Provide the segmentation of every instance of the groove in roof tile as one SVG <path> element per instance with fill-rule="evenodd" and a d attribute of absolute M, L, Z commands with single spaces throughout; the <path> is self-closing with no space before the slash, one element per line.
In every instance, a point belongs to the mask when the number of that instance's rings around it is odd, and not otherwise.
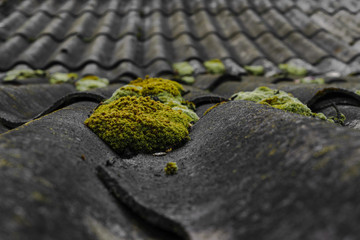
<path fill-rule="evenodd" d="M 238 17 L 241 21 L 244 26 L 246 31 L 248 32 L 251 37 L 256 38 L 262 33 L 267 31 L 268 30 L 266 26 L 265 26 L 263 22 L 259 17 L 253 10 L 249 9 L 244 12 L 239 16 Z"/>
<path fill-rule="evenodd" d="M 267 33 L 262 35 L 262 36 L 255 40 L 260 47 L 265 54 L 266 52 L 266 57 L 270 59 L 276 63 L 277 64 L 283 63 L 291 58 L 295 57 L 294 53 L 277 39 L 274 35 L 270 33 Z"/>
<path fill-rule="evenodd" d="M 320 32 L 311 38 L 319 46 L 320 46 L 330 54 L 330 55 L 335 57 L 344 62 L 348 62 L 360 53 L 358 51 L 352 47 L 347 44 L 346 44 L 330 34 L 325 32 Z"/>
<path fill-rule="evenodd" d="M 301 11 L 297 9 L 293 9 L 288 12 L 284 14 L 290 22 L 302 32 L 307 36 L 311 36 L 313 35 L 320 30 L 321 30 L 321 27 L 317 24 L 308 16 Z"/>
<path fill-rule="evenodd" d="M 322 12 L 316 12 L 318 13 L 312 15 L 311 18 L 315 22 L 324 29 L 334 35 L 338 38 L 343 40 L 349 44 L 353 42 L 354 38 L 359 37 L 358 33 L 354 32 L 349 29 L 342 23 Z"/>
<path fill-rule="evenodd" d="M 324 57 L 328 56 L 328 54 L 323 50 L 316 45 L 314 44 L 302 35 L 298 33 L 295 32 L 286 37 L 287 38 L 283 41 L 286 42 L 299 57 L 312 64 L 314 64 Z M 306 51 L 303 50 L 306 49 Z"/>
<path fill-rule="evenodd" d="M 266 22 L 274 31 L 279 37 L 283 37 L 289 33 L 289 32 L 294 31 L 294 28 L 288 23 L 286 19 L 275 10 L 272 9 L 272 10 L 266 12 L 262 17 Z"/>

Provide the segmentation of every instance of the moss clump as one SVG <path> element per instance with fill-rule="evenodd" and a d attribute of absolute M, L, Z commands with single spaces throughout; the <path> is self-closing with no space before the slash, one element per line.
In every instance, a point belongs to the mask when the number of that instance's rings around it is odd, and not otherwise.
<path fill-rule="evenodd" d="M 208 73 L 213 74 L 223 74 L 225 71 L 225 67 L 221 60 L 217 59 L 212 59 L 214 60 L 209 60 L 205 62 L 204 63 L 205 68 L 206 68 Z"/>
<path fill-rule="evenodd" d="M 280 69 L 284 72 L 291 75 L 300 76 L 305 76 L 307 74 L 307 70 L 305 68 L 296 66 L 289 64 L 279 64 L 279 69 Z"/>
<path fill-rule="evenodd" d="M 180 96 L 183 91 L 183 87 L 178 83 L 177 82 L 166 79 L 160 78 L 151 78 L 147 75 L 144 79 L 140 78 L 137 79 L 130 82 L 131 85 L 142 87 L 141 94 L 141 95 L 146 96 L 155 96 L 162 92 L 167 92 L 173 95 L 174 96 Z"/>
<path fill-rule="evenodd" d="M 49 75 L 47 71 L 41 70 L 34 70 L 25 69 L 21 70 L 12 70 L 7 72 L 5 77 L 4 80 L 5 81 L 9 81 L 22 80 L 32 78 L 45 78 Z"/>
<path fill-rule="evenodd" d="M 178 62 L 173 64 L 173 69 L 175 73 L 176 74 L 182 76 L 192 75 L 194 72 L 194 68 L 187 62 Z"/>
<path fill-rule="evenodd" d="M 74 73 L 55 73 L 51 75 L 50 80 L 49 79 L 50 84 L 70 83 L 72 83 L 78 78 L 78 74 Z"/>
<path fill-rule="evenodd" d="M 195 82 L 195 78 L 192 76 L 184 76 L 180 78 L 181 82 L 183 82 L 183 83 L 191 85 L 192 84 Z"/>
<path fill-rule="evenodd" d="M 303 78 L 302 78 L 295 80 L 295 83 L 312 84 L 324 84 L 325 82 L 324 78 L 307 77 L 305 77 Z"/>
<path fill-rule="evenodd" d="M 122 97 L 108 104 L 100 105 L 89 118 L 85 120 L 85 124 L 102 139 L 106 142 L 115 150 L 121 152 L 131 151 L 132 152 L 142 152 L 146 153 L 158 151 L 164 151 L 170 148 L 175 147 L 189 139 L 189 133 L 188 128 L 192 118 L 180 111 L 174 110 L 168 106 L 158 101 L 154 101 L 149 97 L 144 97 L 128 96 Z"/>
<path fill-rule="evenodd" d="M 177 166 L 176 162 L 169 162 L 166 164 L 166 168 L 165 166 L 164 170 L 167 176 L 168 175 L 172 175 L 176 174 L 178 170 L 178 166 Z"/>
<path fill-rule="evenodd" d="M 98 78 L 100 77 L 89 75 L 91 76 L 86 76 L 81 79 L 75 83 L 76 89 L 79 91 L 86 91 L 92 89 L 105 87 L 109 85 L 109 81 L 107 79 L 103 78 Z"/>
<path fill-rule="evenodd" d="M 305 116 L 309 116 L 316 117 L 323 120 L 327 120 L 326 116 L 321 113 L 314 113 L 304 104 L 299 100 L 290 94 L 280 90 L 274 90 L 264 86 L 256 88 L 254 91 L 248 92 L 241 92 L 234 94 L 231 98 L 234 100 L 246 100 L 253 101 L 258 103 L 263 104 L 279 109 L 294 113 L 300 114 Z"/>
<path fill-rule="evenodd" d="M 264 75 L 264 67 L 262 66 L 244 66 L 244 69 L 251 75 L 259 76 Z"/>
<path fill-rule="evenodd" d="M 127 96 L 134 96 L 138 97 L 143 96 L 143 97 L 148 96 L 165 104 L 169 106 L 175 110 L 179 110 L 191 117 L 193 122 L 196 122 L 199 118 L 193 110 L 195 110 L 194 105 L 190 105 L 183 99 L 181 95 L 184 91 L 182 86 L 178 83 L 167 79 L 157 78 L 149 78 L 147 75 L 145 79 L 139 78 L 120 88 L 116 90 L 110 98 L 103 103 L 108 104 L 122 97 Z"/>

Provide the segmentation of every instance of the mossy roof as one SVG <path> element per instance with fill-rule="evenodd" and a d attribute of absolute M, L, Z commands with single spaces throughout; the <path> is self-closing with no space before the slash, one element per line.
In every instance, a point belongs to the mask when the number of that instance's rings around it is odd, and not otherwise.
<path fill-rule="evenodd" d="M 359 199 L 360 97 L 354 93 L 360 89 L 357 34 L 360 30 L 353 23 L 360 9 L 358 1 L 291 1 L 126 1 L 52 1 L 12 0 L 2 2 L 0 8 L 0 170 L 2 188 L 0 195 L 0 239 L 226 239 L 290 239 L 343 238 L 356 239 L 359 235 Z M 190 140 L 180 147 L 162 152 L 124 156 L 117 153 L 83 124 L 100 102 L 110 97 L 116 89 L 145 74 L 173 79 L 183 83 L 185 100 L 194 102 L 199 120 L 190 129 Z M 331 117 L 343 113 L 346 118 L 343 125 L 326 122 L 248 101 L 230 101 L 229 97 L 240 91 L 251 91 L 262 85 L 290 93 L 313 110 Z M 109 79 L 109 86 L 78 92 L 74 83 L 87 74 Z M 47 70 L 48 74 L 4 81 L 7 70 L 29 68 Z M 185 61 L 193 67 L 194 82 L 188 85 L 173 69 L 173 64 Z M 78 79 L 62 84 L 49 84 L 53 72 L 78 74 Z M 203 63 L 219 58 L 226 68 L 224 73 L 207 71 Z M 177 174 L 168 175 L 164 170 L 169 162 L 176 162 Z M 224 102 L 204 115 L 205 111 L 219 102 Z M 260 73 L 258 66 L 264 67 L 264 73 Z M 311 81 L 320 78 L 324 81 Z"/>

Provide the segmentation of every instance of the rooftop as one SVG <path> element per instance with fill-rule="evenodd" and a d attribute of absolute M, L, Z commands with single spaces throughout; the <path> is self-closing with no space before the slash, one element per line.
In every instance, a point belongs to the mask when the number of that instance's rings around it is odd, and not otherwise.
<path fill-rule="evenodd" d="M 222 239 L 356 239 L 359 235 L 360 133 L 360 97 L 357 92 L 360 88 L 360 2 L 355 0 L 336 1 L 284 0 L 242 1 L 220 0 L 204 1 L 68 0 L 0 0 L 0 177 L 2 184 L 0 214 L 0 239 Z M 101 102 L 111 97 L 114 91 L 145 75 L 175 80 L 184 86 L 184 100 L 194 102 L 199 120 L 190 127 L 190 139 L 180 147 L 150 154 L 122 155 L 115 151 L 83 123 Z M 290 93 L 314 112 L 323 114 L 334 123 L 285 111 L 251 101 L 233 100 L 233 94 L 264 86 Z M 177 174 L 167 175 L 164 169 L 168 162 L 177 162 Z M 100 88 L 93 88 L 93 83 L 79 87 L 82 80 L 101 81 Z M 227 101 L 205 114 L 206 110 L 223 101 Z M 35 70 L 20 73 L 13 70 Z"/>

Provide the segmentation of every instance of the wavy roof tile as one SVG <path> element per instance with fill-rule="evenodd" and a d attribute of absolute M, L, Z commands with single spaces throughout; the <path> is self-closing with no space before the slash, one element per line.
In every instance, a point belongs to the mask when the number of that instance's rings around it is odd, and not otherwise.
<path fill-rule="evenodd" d="M 356 0 L 326 0 L 322 1 L 300 0 L 196 0 L 176 1 L 154 0 L 0 0 L 0 176 L 2 189 L 0 193 L 0 239 L 88 239 L 92 240 L 115 239 L 158 240 L 162 239 L 221 240 L 244 239 L 357 239 L 359 235 L 359 196 L 360 96 L 356 94 L 360 88 L 360 2 Z M 115 90 L 134 79 L 145 75 L 159 76 L 180 81 L 184 87 L 184 99 L 194 103 L 200 120 L 190 127 L 190 140 L 180 147 L 165 152 L 124 156 L 116 152 L 84 125 L 84 121 L 104 99 L 109 98 Z M 261 85 L 290 93 L 314 111 L 339 120 L 342 114 L 346 117 L 340 125 L 287 112 L 249 101 L 232 101 L 232 95 L 240 91 L 252 91 Z M 6 81 L 6 73 L 12 69 L 44 69 L 51 73 L 76 72 L 80 77 L 94 75 L 111 80 L 109 86 L 82 92 L 77 91 L 76 83 L 49 84 L 51 74 L 39 74 L 27 79 Z M 194 69 L 187 81 L 174 70 L 173 63 L 185 61 Z M 205 66 L 205 61 L 219 58 L 225 67 L 225 72 L 211 73 Z M 168 177 L 163 171 L 168 162 L 177 162 L 178 173 Z M 204 114 L 209 108 L 222 101 L 226 102 Z"/>
<path fill-rule="evenodd" d="M 4 72 L 23 64 L 31 68 L 49 69 L 55 65 L 61 65 L 68 71 L 82 73 L 88 64 L 96 64 L 100 68 L 108 70 L 105 76 L 114 80 L 126 74 L 141 76 L 146 73 L 129 69 L 129 72 L 118 71 L 114 69 L 125 69 L 121 65 L 130 63 L 141 69 L 150 67 L 157 61 L 165 61 L 171 63 L 196 59 L 201 62 L 214 58 L 219 58 L 225 62 L 229 59 L 240 67 L 247 65 L 259 64 L 259 60 L 272 62 L 275 66 L 296 59 L 302 60 L 304 65 L 317 74 L 325 74 L 332 71 L 345 75 L 358 72 L 359 68 L 356 63 L 360 52 L 357 42 L 360 30 L 357 17 L 360 6 L 356 1 L 323 1 L 319 2 L 303 1 L 177 1 L 40 1 L 27 0 L 18 4 L 6 3 L 1 7 L 0 30 L 0 71 Z M 170 70 L 164 64 L 164 68 L 156 69 L 155 75 Z M 331 69 L 323 68 L 324 62 L 331 62 Z M 342 64 L 352 65 L 345 69 Z M 209 51 L 216 47 L 217 51 Z"/>

